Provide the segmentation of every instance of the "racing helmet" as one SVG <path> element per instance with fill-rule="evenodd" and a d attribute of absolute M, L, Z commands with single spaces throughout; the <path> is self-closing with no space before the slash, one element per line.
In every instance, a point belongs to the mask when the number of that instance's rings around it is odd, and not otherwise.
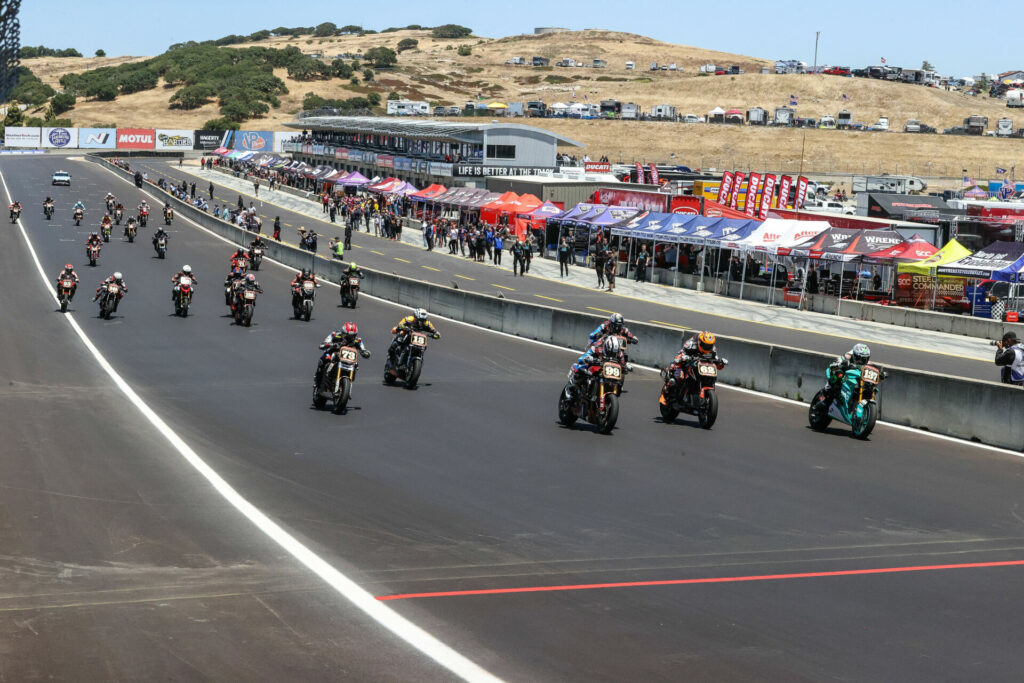
<path fill-rule="evenodd" d="M 609 336 L 605 338 L 603 345 L 603 351 L 605 355 L 614 356 L 621 352 L 622 346 L 622 342 L 620 338 L 616 336 Z"/>
<path fill-rule="evenodd" d="M 870 360 L 870 348 L 865 344 L 859 343 L 854 345 L 850 353 L 850 359 L 852 363 L 860 365 L 867 364 Z"/>
<path fill-rule="evenodd" d="M 414 312 L 414 316 L 416 320 L 422 321 L 426 321 L 428 317 L 426 310 L 422 308 L 417 308 Z"/>
<path fill-rule="evenodd" d="M 683 349 L 691 354 L 697 350 L 697 337 L 689 337 L 683 344 Z"/>
<path fill-rule="evenodd" d="M 697 347 L 702 354 L 709 354 L 713 352 L 716 344 L 716 338 L 714 334 L 708 331 L 702 331 L 697 337 Z"/>
<path fill-rule="evenodd" d="M 624 325 L 624 319 L 622 315 L 618 313 L 613 313 L 609 318 L 609 329 L 613 332 L 619 332 L 623 329 Z"/>
<path fill-rule="evenodd" d="M 113 278 L 116 280 L 120 280 L 124 277 L 120 271 L 117 271 L 113 273 Z"/>
<path fill-rule="evenodd" d="M 348 270 L 351 272 L 357 271 L 358 267 L 356 263 L 352 262 L 349 266 Z"/>
<path fill-rule="evenodd" d="M 358 329 L 357 325 L 353 322 L 346 322 L 343 326 L 342 331 L 347 335 L 354 336 L 358 335 Z"/>
<path fill-rule="evenodd" d="M 249 283 L 254 283 L 255 281 L 255 276 L 251 273 L 246 276 L 246 281 Z"/>
<path fill-rule="evenodd" d="M 191 274 L 192 270 L 190 265 L 186 264 L 182 266 L 182 272 L 186 274 Z"/>
<path fill-rule="evenodd" d="M 73 265 L 70 263 L 66 263 L 64 267 L 64 269 L 69 271 L 72 270 L 73 270 Z"/>
<path fill-rule="evenodd" d="M 235 267 L 232 272 L 233 275 L 237 276 L 241 276 L 242 274 L 242 269 L 239 267 Z"/>

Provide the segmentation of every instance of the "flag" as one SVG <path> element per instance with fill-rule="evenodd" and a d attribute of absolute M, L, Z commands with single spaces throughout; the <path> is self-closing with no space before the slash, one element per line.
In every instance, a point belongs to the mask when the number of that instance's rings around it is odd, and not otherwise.
<path fill-rule="evenodd" d="M 797 106 L 798 104 L 798 97 L 795 95 L 790 95 L 789 105 L 792 106 Z"/>
<path fill-rule="evenodd" d="M 734 209 L 738 209 L 738 200 L 741 187 L 746 175 L 742 172 L 736 172 L 735 175 L 729 203 L 730 208 Z"/>
<path fill-rule="evenodd" d="M 797 180 L 797 192 L 793 208 L 797 210 L 802 209 L 806 198 L 809 181 L 806 177 L 799 176 Z"/>
<path fill-rule="evenodd" d="M 849 101 L 850 98 L 845 94 L 846 93 L 842 94 L 842 100 L 845 101 Z"/>
<path fill-rule="evenodd" d="M 763 221 L 768 218 L 768 212 L 771 206 L 776 184 L 776 176 L 768 173 L 763 180 L 763 188 L 761 205 L 758 214 L 758 218 Z"/>
<path fill-rule="evenodd" d="M 1007 169 L 996 166 L 996 173 L 999 174 L 1007 174 Z"/>
<path fill-rule="evenodd" d="M 964 176 L 963 179 L 963 186 L 966 187 L 973 186 L 975 183 L 972 178 L 968 176 Z"/>
<path fill-rule="evenodd" d="M 1000 199 L 1007 200 L 1011 198 L 1016 188 L 1014 182 L 1013 184 L 1007 176 L 1000 187 L 998 195 Z"/>
<path fill-rule="evenodd" d="M 650 174 L 651 184 L 658 185 L 660 178 L 657 169 L 654 163 L 650 163 L 649 166 L 650 170 Z"/>
<path fill-rule="evenodd" d="M 645 179 L 644 170 L 640 162 L 635 162 L 636 178 L 636 182 L 639 184 L 645 184 Z"/>
<path fill-rule="evenodd" d="M 881 64 L 886 64 L 886 60 L 883 56 L 881 59 Z"/>
<path fill-rule="evenodd" d="M 748 218 L 753 218 L 757 210 L 758 197 L 758 193 L 760 186 L 761 174 L 754 172 L 749 175 L 748 187 L 745 199 L 744 210 Z"/>
<path fill-rule="evenodd" d="M 791 176 L 783 176 L 780 181 L 779 188 L 779 192 L 778 207 L 784 209 L 788 207 L 789 198 L 789 194 L 792 182 Z"/>
<path fill-rule="evenodd" d="M 726 204 L 730 200 L 734 174 L 730 170 L 722 173 L 723 175 L 720 183 L 719 192 L 715 202 L 722 204 Z"/>
<path fill-rule="evenodd" d="M 574 100 L 577 96 L 575 87 L 573 87 L 572 92 L 572 97 Z"/>

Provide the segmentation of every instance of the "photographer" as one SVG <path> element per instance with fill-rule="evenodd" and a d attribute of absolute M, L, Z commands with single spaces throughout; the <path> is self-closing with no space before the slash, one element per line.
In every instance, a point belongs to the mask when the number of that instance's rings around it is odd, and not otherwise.
<path fill-rule="evenodd" d="M 1024 349 L 1019 344 L 1015 333 L 1011 331 L 1004 334 L 1001 341 L 992 342 L 997 348 L 995 358 L 995 364 L 1001 367 L 1001 382 L 1024 387 Z"/>

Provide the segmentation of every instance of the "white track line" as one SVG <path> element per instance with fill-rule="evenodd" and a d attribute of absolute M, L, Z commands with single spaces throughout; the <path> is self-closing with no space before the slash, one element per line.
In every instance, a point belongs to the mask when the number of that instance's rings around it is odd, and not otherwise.
<path fill-rule="evenodd" d="M 936 439 L 992 452 L 1024 458 L 1024 453 L 1003 448 L 919 429 L 912 427 L 879 420 L 878 424 L 886 427 L 911 433 L 915 435 Z M 540 345 L 571 354 L 578 354 L 578 351 L 546 342 L 531 339 L 453 319 L 433 312 L 433 317 L 457 324 L 512 338 L 524 342 Z M 719 387 L 764 399 L 772 400 L 806 408 L 807 404 L 792 399 L 721 383 Z M 408 307 L 361 291 L 360 295 L 391 306 L 402 308 Z M 215 237 L 232 245 L 236 243 L 186 218 L 189 223 Z M 293 272 L 298 269 L 266 257 L 264 259 Z M 651 372 L 661 372 L 656 368 L 635 364 L 634 367 Z M 129 182 L 104 164 L 104 169 L 116 176 L 124 182 Z M 333 282 L 324 281 L 333 286 L 340 286 Z"/>
<path fill-rule="evenodd" d="M 199 456 L 133 389 L 110 364 L 81 328 L 71 313 L 65 313 L 64 317 L 100 366 L 128 399 L 187 461 L 210 483 L 217 492 L 240 512 L 255 526 L 373 620 L 441 666 L 467 681 L 500 681 L 495 676 L 394 611 L 320 557 L 244 498 Z M 18 225 L 46 290 L 55 301 L 59 301 L 20 219 Z M 9 199 L 11 195 L 1 171 L 0 180 Z"/>

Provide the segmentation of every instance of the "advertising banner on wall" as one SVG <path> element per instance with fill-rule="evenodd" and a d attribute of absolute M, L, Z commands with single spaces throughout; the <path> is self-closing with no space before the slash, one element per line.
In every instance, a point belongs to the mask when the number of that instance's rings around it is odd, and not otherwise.
<path fill-rule="evenodd" d="M 665 212 L 668 204 L 669 195 L 659 192 L 639 190 L 629 190 L 613 188 L 603 188 L 598 190 L 591 196 L 591 200 L 595 203 L 610 205 L 631 207 L 653 212 Z"/>
<path fill-rule="evenodd" d="M 125 128 L 117 128 L 117 143 L 116 145 L 118 149 L 155 149 L 155 129 Z"/>
<path fill-rule="evenodd" d="M 227 140 L 224 146 L 237 150 L 242 151 L 269 152 L 273 151 L 274 143 L 274 133 L 269 131 L 228 131 Z"/>
<path fill-rule="evenodd" d="M 227 131 L 221 130 L 193 130 L 194 149 L 199 150 L 212 151 L 227 144 L 224 144 Z"/>
<path fill-rule="evenodd" d="M 41 137 L 41 143 L 44 148 L 78 148 L 78 128 L 51 127 L 43 127 Z"/>
<path fill-rule="evenodd" d="M 116 147 L 116 129 L 112 128 L 81 128 L 79 131 L 79 148 L 90 149 L 112 149 Z"/>
<path fill-rule="evenodd" d="M 157 129 L 155 132 L 156 137 L 155 142 L 155 149 L 160 150 L 192 150 L 195 143 L 195 135 L 194 130 L 166 129 Z"/>
<path fill-rule="evenodd" d="M 290 131 L 288 132 L 274 132 L 274 152 L 283 152 L 285 143 L 288 143 L 298 139 L 302 136 L 300 131 Z"/>
<path fill-rule="evenodd" d="M 4 137 L 4 147 L 13 148 L 25 148 L 27 147 L 36 148 L 40 147 L 41 141 L 41 127 L 10 127 L 5 128 Z"/>
<path fill-rule="evenodd" d="M 338 160 L 348 160 L 349 156 L 349 150 L 346 148 L 336 148 L 335 153 L 335 158 Z"/>

